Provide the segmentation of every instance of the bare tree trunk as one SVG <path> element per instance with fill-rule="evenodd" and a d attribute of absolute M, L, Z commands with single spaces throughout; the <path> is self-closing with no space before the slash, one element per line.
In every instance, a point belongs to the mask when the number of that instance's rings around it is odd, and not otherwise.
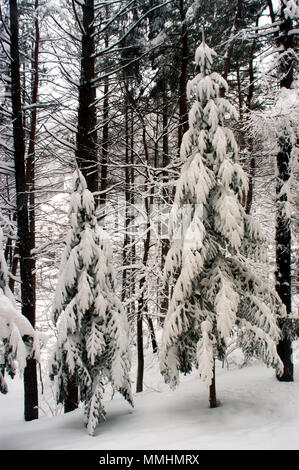
<path fill-rule="evenodd" d="M 155 333 L 154 327 L 152 319 L 150 315 L 147 315 L 147 320 L 149 328 L 151 340 L 152 345 L 152 349 L 154 354 L 158 352 L 158 346 Z"/>
<path fill-rule="evenodd" d="M 133 189 L 135 182 L 135 176 L 134 163 L 135 159 L 134 150 L 134 110 L 132 106 L 131 111 L 131 120 L 130 143 L 130 163 L 131 167 L 130 172 L 130 203 L 133 209 L 135 202 L 135 197 Z M 135 267 L 131 269 L 130 273 L 132 280 L 130 288 L 130 294 L 131 298 L 135 299 L 135 291 L 136 289 L 135 282 L 137 274 L 137 270 Z M 131 264 L 134 266 L 136 262 L 136 246 L 134 242 L 131 248 L 131 257 L 130 255 Z M 131 316 L 134 317 L 135 313 L 135 300 L 131 303 L 130 310 Z M 131 221 L 133 221 L 135 216 L 131 213 Z M 132 243 L 135 237 L 133 234 L 132 239 Z"/>
<path fill-rule="evenodd" d="M 30 322 L 33 327 L 35 327 L 35 302 L 34 263 L 31 254 L 32 239 L 31 239 L 28 209 L 28 201 L 26 193 L 25 152 L 25 139 L 23 126 L 21 96 L 20 73 L 19 50 L 18 11 L 16 0 L 10 0 L 11 64 L 11 88 L 12 94 L 14 154 L 15 164 L 16 193 L 18 242 L 19 246 L 21 286 L 22 313 Z M 28 421 L 38 418 L 38 398 L 37 377 L 36 362 L 33 358 L 28 360 L 24 373 L 24 402 L 25 408 L 24 412 L 25 420 Z"/>
<path fill-rule="evenodd" d="M 217 400 L 216 397 L 216 387 L 215 368 L 215 362 L 214 360 L 213 371 L 213 375 L 212 382 L 209 388 L 209 398 L 210 408 L 214 408 L 218 406 Z"/>
<path fill-rule="evenodd" d="M 250 214 L 253 198 L 253 193 L 254 181 L 256 165 L 255 157 L 253 154 L 250 159 L 250 163 L 249 180 L 248 190 L 246 200 L 245 206 L 245 210 L 247 214 Z M 248 148 L 249 146 L 249 152 L 251 152 L 253 148 L 253 145 L 252 140 L 250 137 Z"/>
<path fill-rule="evenodd" d="M 184 6 L 184 0 L 179 0 L 179 7 L 180 17 L 182 25 L 181 30 L 181 70 L 179 82 L 179 116 L 178 139 L 178 153 L 180 150 L 183 134 L 187 131 L 189 127 L 188 120 L 187 97 L 186 92 L 188 76 L 187 71 L 189 58 L 188 35 L 188 30 L 187 26 L 185 22 L 186 13 L 186 9 Z"/>
<path fill-rule="evenodd" d="M 247 146 L 249 155 L 251 155 L 250 159 L 249 180 L 249 184 L 248 191 L 246 199 L 245 210 L 248 215 L 250 213 L 253 199 L 254 180 L 256 167 L 256 162 L 255 157 L 253 154 L 254 146 L 252 137 L 248 138 Z M 247 97 L 246 101 L 247 111 L 250 111 L 252 108 L 252 101 L 254 94 L 254 69 L 253 65 L 254 59 L 254 54 L 256 46 L 256 38 L 252 44 L 251 48 L 251 52 L 249 60 L 249 84 Z M 258 27 L 259 21 L 259 16 L 256 20 L 256 27 Z"/>
<path fill-rule="evenodd" d="M 107 187 L 108 164 L 109 128 L 109 83 L 108 77 L 105 82 L 104 89 L 103 115 L 103 124 L 102 143 L 101 168 L 101 174 L 100 187 L 101 195 L 100 193 L 99 203 L 101 208 L 105 206 L 107 195 L 106 191 Z"/>
<path fill-rule="evenodd" d="M 130 186 L 130 178 L 131 174 L 129 165 L 130 163 L 130 156 L 129 147 L 130 143 L 129 134 L 129 108 L 127 94 L 125 97 L 125 159 L 125 209 L 124 230 L 123 253 L 123 267 L 128 266 L 130 262 L 130 250 L 128 246 L 130 242 L 130 238 L 128 232 L 129 227 L 131 220 L 130 214 L 132 209 L 130 206 L 131 198 L 130 194 L 132 190 Z M 122 276 L 122 301 L 124 302 L 127 297 L 128 299 L 129 292 L 127 283 L 127 279 L 129 272 L 128 268 L 124 268 Z"/>
<path fill-rule="evenodd" d="M 99 200 L 100 207 L 103 207 L 103 211 L 106 201 L 107 194 L 105 191 L 107 188 L 108 162 L 109 133 L 109 77 L 106 77 L 104 84 L 104 89 L 103 112 L 103 130 L 102 135 L 101 158 L 101 171 L 100 190 L 101 192 Z M 105 36 L 105 48 L 107 49 L 109 45 L 109 36 L 107 32 Z M 106 7 L 106 21 L 109 17 L 109 10 L 107 5 Z"/>
<path fill-rule="evenodd" d="M 287 314 L 291 314 L 291 299 L 292 295 L 291 286 L 291 250 L 292 246 L 290 220 L 286 215 L 284 205 L 287 201 L 287 194 L 281 194 L 282 186 L 287 183 L 291 175 L 290 163 L 292 148 L 292 143 L 289 136 L 285 135 L 280 138 L 280 150 L 277 156 L 277 186 L 276 190 L 277 198 L 277 208 L 276 231 L 275 237 L 276 241 L 276 271 L 275 275 L 276 283 L 276 290 L 279 296 L 286 307 Z M 281 19 L 279 41 L 282 48 L 280 62 L 280 87 L 290 89 L 292 85 L 293 79 L 294 63 L 295 59 L 291 52 L 286 52 L 293 49 L 294 45 L 294 35 L 287 34 L 293 29 L 292 19 L 285 17 L 284 3 L 282 2 Z M 279 341 L 277 349 L 279 355 L 284 365 L 283 375 L 277 378 L 281 381 L 289 382 L 294 380 L 292 357 L 292 345 L 290 339 L 285 336 Z"/>
<path fill-rule="evenodd" d="M 170 162 L 169 153 L 168 130 L 168 116 L 167 97 L 167 93 L 164 89 L 163 98 L 163 116 L 162 120 L 163 124 L 163 149 L 162 164 L 163 168 L 167 167 Z M 162 192 L 163 200 L 162 204 L 168 205 L 170 201 L 170 187 L 165 187 L 168 183 L 169 179 L 169 175 L 167 171 L 163 171 L 163 190 Z M 165 261 L 169 248 L 169 238 L 162 232 L 161 262 L 161 269 L 164 270 Z M 168 284 L 165 283 L 163 291 L 163 295 L 161 303 L 161 313 L 165 316 L 168 310 L 169 300 L 169 291 Z M 160 318 L 160 324 L 163 324 L 164 320 Z M 164 232 L 165 227 L 161 228 Z"/>
<path fill-rule="evenodd" d="M 97 192 L 99 184 L 98 171 L 98 153 L 97 132 L 96 89 L 94 82 L 95 76 L 95 64 L 94 17 L 95 13 L 94 6 L 94 0 L 85 0 L 82 6 L 82 26 L 80 22 L 82 35 L 81 48 L 81 74 L 79 90 L 78 124 L 77 135 L 76 158 L 79 167 L 86 180 L 88 189 L 92 192 Z"/>
<path fill-rule="evenodd" d="M 139 283 L 139 291 L 141 292 L 140 296 L 138 300 L 137 321 L 137 348 L 138 360 L 136 393 L 143 391 L 144 360 L 143 332 L 143 317 L 145 309 L 144 287 L 146 278 L 144 272 Z M 143 261 L 143 266 L 145 270 L 145 266 L 146 268 L 149 253 L 150 243 L 150 200 L 147 195 L 145 198 L 145 207 L 148 220 L 147 223 L 147 229 L 146 238 L 144 242 Z M 146 156 L 146 161 L 149 162 L 148 150 L 147 147 L 145 133 L 145 127 L 143 127 L 143 138 L 144 148 Z M 144 193 L 147 194 L 147 183 L 145 183 Z"/>
<path fill-rule="evenodd" d="M 72 379 L 68 379 L 67 388 L 67 395 L 64 404 L 64 412 L 67 413 L 72 411 L 78 408 L 79 398 L 79 391 L 77 383 L 76 378 L 70 378 Z"/>
<path fill-rule="evenodd" d="M 137 354 L 138 362 L 137 373 L 137 377 L 136 392 L 138 393 L 143 391 L 144 362 L 144 357 L 143 334 L 143 317 L 145 309 L 144 287 L 146 278 L 144 273 L 140 280 L 139 285 L 139 289 L 141 293 L 138 300 L 137 321 Z M 149 250 L 150 242 L 150 232 L 148 229 L 144 245 L 143 266 L 146 267 Z M 149 230 L 149 223 L 147 227 Z M 145 203 L 148 204 L 148 201 Z"/>

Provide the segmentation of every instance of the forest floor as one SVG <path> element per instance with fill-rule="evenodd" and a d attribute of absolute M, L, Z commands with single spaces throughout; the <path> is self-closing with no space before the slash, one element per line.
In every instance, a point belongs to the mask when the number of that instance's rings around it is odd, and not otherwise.
<path fill-rule="evenodd" d="M 138 450 L 162 449 L 166 450 L 261 449 L 299 449 L 299 361 L 295 360 L 295 383 L 282 383 L 277 381 L 273 370 L 256 361 L 249 365 L 240 368 L 236 363 L 228 370 L 219 363 L 217 369 L 217 392 L 221 405 L 213 410 L 209 408 L 207 388 L 200 379 L 196 370 L 192 374 L 181 378 L 181 385 L 174 391 L 170 390 L 159 374 L 157 359 L 152 361 L 146 367 L 144 392 L 135 395 L 135 406 L 133 410 L 119 394 L 105 398 L 107 414 L 107 421 L 98 426 L 94 437 L 88 436 L 82 422 L 83 410 L 79 409 L 66 415 L 50 416 L 41 416 L 39 420 L 28 422 L 23 422 L 23 389 L 21 379 L 8 380 L 9 391 L 7 395 L 0 395 L 0 449 L 87 450 Z"/>

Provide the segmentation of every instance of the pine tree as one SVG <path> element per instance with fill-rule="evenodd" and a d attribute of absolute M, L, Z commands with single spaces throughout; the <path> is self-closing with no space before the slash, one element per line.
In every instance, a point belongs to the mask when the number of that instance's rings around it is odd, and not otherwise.
<path fill-rule="evenodd" d="M 236 119 L 236 111 L 229 101 L 219 96 L 221 88 L 227 89 L 227 83 L 218 73 L 210 71 L 215 51 L 207 46 L 203 41 L 196 51 L 195 60 L 200 72 L 187 85 L 188 99 L 194 100 L 189 116 L 189 130 L 184 134 L 181 149 L 181 156 L 185 161 L 176 189 L 176 193 L 170 221 L 170 249 L 166 259 L 165 272 L 172 289 L 169 308 L 163 331 L 161 370 L 166 382 L 175 387 L 179 381 L 179 372 L 189 373 L 194 365 L 198 367 L 202 378 L 210 388 L 210 407 L 216 406 L 215 377 L 215 359 L 223 360 L 226 353 L 226 339 L 236 331 L 238 335 L 238 343 L 246 355 L 259 357 L 268 365 L 275 367 L 278 373 L 282 373 L 282 364 L 276 352 L 276 344 L 280 337 L 276 314 L 283 316 L 285 312 L 276 293 L 268 288 L 250 267 L 249 259 L 264 261 L 266 256 L 265 239 L 256 220 L 246 213 L 242 205 L 242 200 L 248 189 L 247 177 L 238 162 L 238 148 L 232 131 L 225 125 L 229 116 Z"/>
<path fill-rule="evenodd" d="M 58 388 L 57 399 L 58 403 L 64 403 L 67 396 L 68 379 L 74 380 L 80 388 L 80 399 L 85 404 L 84 419 L 89 434 L 93 435 L 97 424 L 105 419 L 105 411 L 102 400 L 105 383 L 110 380 L 113 389 L 118 390 L 132 406 L 132 403 L 129 375 L 128 326 L 121 304 L 115 294 L 113 270 L 111 264 L 112 252 L 107 235 L 98 225 L 94 214 L 95 206 L 93 195 L 87 188 L 86 182 L 80 171 L 74 175 L 74 190 L 71 197 L 69 216 L 71 227 L 67 239 L 62 261 L 59 279 L 54 299 L 53 318 L 58 330 L 58 338 L 51 364 L 50 376 L 53 380 L 56 375 Z"/>

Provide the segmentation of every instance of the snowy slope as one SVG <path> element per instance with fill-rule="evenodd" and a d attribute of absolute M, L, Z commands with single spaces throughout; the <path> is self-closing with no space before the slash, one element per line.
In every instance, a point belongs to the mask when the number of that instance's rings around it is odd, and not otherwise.
<path fill-rule="evenodd" d="M 220 407 L 211 410 L 208 406 L 207 388 L 198 377 L 196 370 L 192 375 L 182 377 L 181 384 L 176 391 L 171 391 L 160 379 L 157 373 L 157 364 L 153 365 L 152 373 L 155 377 L 154 385 L 135 397 L 135 407 L 134 411 L 118 394 L 106 403 L 107 421 L 99 426 L 94 437 L 88 436 L 82 424 L 82 410 L 77 410 L 71 413 L 54 417 L 42 417 L 37 421 L 24 423 L 23 418 L 23 405 L 22 384 L 19 378 L 9 382 L 9 394 L 0 396 L 0 449 L 64 449 L 77 450 L 148 449 L 187 450 L 214 449 L 299 449 L 299 366 L 295 367 L 295 383 L 281 383 L 276 380 L 272 369 L 267 369 L 264 365 L 256 364 L 231 370 L 222 369 L 220 363 L 217 369 L 217 381 L 218 397 L 222 403 Z"/>

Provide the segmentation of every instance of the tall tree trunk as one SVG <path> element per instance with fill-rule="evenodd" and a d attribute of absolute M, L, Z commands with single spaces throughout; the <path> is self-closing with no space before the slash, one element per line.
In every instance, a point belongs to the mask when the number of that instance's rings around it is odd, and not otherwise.
<path fill-rule="evenodd" d="M 184 0 L 179 0 L 179 9 L 181 24 L 181 70 L 179 82 L 179 116 L 178 139 L 178 152 L 180 152 L 181 142 L 182 142 L 183 134 L 187 131 L 189 127 L 188 120 L 187 97 L 186 91 L 187 85 L 188 76 L 187 71 L 189 58 L 188 37 L 188 30 L 187 26 L 185 22 L 186 14 L 186 9 L 184 5 Z"/>
<path fill-rule="evenodd" d="M 138 393 L 143 391 L 144 362 L 143 330 L 143 316 L 146 309 L 145 306 L 146 301 L 144 294 L 145 280 L 146 282 L 145 272 L 144 272 L 139 282 L 139 287 L 140 295 L 138 300 L 137 321 L 137 353 L 138 359 L 136 392 Z M 143 269 L 145 270 L 147 264 L 150 246 L 150 200 L 149 196 L 145 196 L 145 209 L 147 217 L 147 230 L 146 237 L 144 241 L 143 262 Z M 149 164 L 149 158 L 147 145 L 146 140 L 146 133 L 144 125 L 143 128 L 143 141 L 147 164 Z M 145 182 L 144 187 L 144 194 L 147 194 L 148 188 L 147 182 Z"/>
<path fill-rule="evenodd" d="M 135 160 L 134 149 L 134 110 L 131 106 L 131 120 L 130 143 L 130 167 L 131 165 L 130 174 L 130 204 L 133 209 L 135 202 L 135 197 L 133 189 L 135 184 L 135 175 L 134 164 Z M 130 275 L 132 280 L 130 288 L 130 297 L 135 299 L 136 282 L 135 283 L 138 270 L 135 267 L 130 270 Z M 136 255 L 135 234 L 132 237 L 131 257 L 130 255 L 131 264 L 134 266 L 136 263 Z M 132 301 L 130 307 L 130 312 L 133 319 L 135 312 L 135 300 Z M 134 221 L 135 216 L 132 212 L 131 217 L 131 221 Z"/>
<path fill-rule="evenodd" d="M 209 388 L 209 398 L 210 408 L 214 408 L 218 406 L 216 395 L 216 386 L 215 367 L 215 359 L 214 361 L 212 382 Z"/>
<path fill-rule="evenodd" d="M 251 155 L 250 159 L 249 182 L 248 191 L 246 199 L 245 210 L 248 215 L 251 210 L 253 198 L 254 181 L 256 166 L 256 162 L 254 154 L 253 156 L 254 145 L 253 138 L 250 136 L 248 139 L 247 144 L 248 154 Z M 249 84 L 247 97 L 246 102 L 247 113 L 252 109 L 252 101 L 254 94 L 254 54 L 256 46 L 256 38 L 252 43 L 251 50 L 248 67 L 249 71 Z M 256 20 L 256 26 L 258 29 L 259 20 L 259 16 Z"/>
<path fill-rule="evenodd" d="M 103 130 L 102 135 L 101 158 L 101 171 L 100 190 L 101 192 L 99 200 L 100 207 L 103 209 L 103 217 L 104 215 L 104 208 L 106 201 L 107 194 L 105 191 L 107 188 L 108 163 L 109 131 L 109 77 L 106 77 L 104 84 L 103 114 Z M 105 35 L 105 49 L 107 49 L 109 45 L 109 37 L 108 32 Z M 107 5 L 105 11 L 106 17 L 106 21 L 108 21 L 109 15 L 109 9 Z"/>
<path fill-rule="evenodd" d="M 254 179 L 255 175 L 256 165 L 255 157 L 253 154 L 250 158 L 250 167 L 248 185 L 248 189 L 245 206 L 245 210 L 247 214 L 250 214 L 252 204 L 253 200 Z M 249 138 L 248 145 L 248 149 L 249 153 L 251 153 L 253 149 L 253 145 L 252 138 Z"/>
<path fill-rule="evenodd" d="M 76 158 L 78 166 L 86 180 L 88 189 L 92 192 L 97 192 L 99 184 L 98 171 L 98 154 L 97 131 L 96 88 L 94 83 L 95 75 L 95 66 L 94 17 L 95 13 L 94 4 L 94 0 L 85 0 L 82 4 L 82 26 L 80 22 L 82 35 L 81 48 L 81 75 L 79 87 L 78 127 L 77 132 Z"/>
<path fill-rule="evenodd" d="M 154 354 L 158 352 L 158 346 L 156 338 L 154 326 L 153 321 L 150 315 L 147 315 L 147 320 L 149 328 L 151 340 L 152 345 L 152 349 Z"/>
<path fill-rule="evenodd" d="M 132 189 L 130 186 L 130 178 L 131 174 L 130 169 L 130 151 L 129 147 L 130 143 L 129 128 L 129 108 L 128 99 L 126 93 L 124 107 L 125 105 L 125 189 L 125 212 L 124 227 L 123 256 L 123 266 L 125 267 L 129 265 L 130 261 L 130 249 L 127 247 L 130 243 L 130 238 L 128 233 L 131 220 L 131 212 L 132 208 L 130 207 L 131 197 L 130 193 Z M 128 268 L 124 268 L 122 276 L 122 296 L 121 296 L 123 303 L 127 297 L 128 299 L 129 292 L 129 288 L 127 279 L 130 272 Z M 123 78 L 126 80 L 126 77 Z"/>
<path fill-rule="evenodd" d="M 35 0 L 35 41 L 33 54 L 32 67 L 33 78 L 32 83 L 31 104 L 33 107 L 31 113 L 30 125 L 29 142 L 27 154 L 26 175 L 26 185 L 28 201 L 29 226 L 30 236 L 31 266 L 31 270 L 33 305 L 32 304 L 34 319 L 36 316 L 36 263 L 33 251 L 35 248 L 35 233 L 36 229 L 35 224 L 35 161 L 36 155 L 35 151 L 37 120 L 37 109 L 34 105 L 38 104 L 37 103 L 39 83 L 39 53 L 40 37 L 38 13 L 39 1 Z M 30 359 L 29 367 L 31 371 L 28 379 L 32 381 L 32 387 L 35 387 L 35 382 L 37 382 L 37 365 L 35 359 Z"/>
<path fill-rule="evenodd" d="M 16 0 L 10 0 L 10 19 L 11 45 L 10 49 L 11 55 L 11 81 L 13 120 L 14 157 L 15 163 L 16 195 L 17 217 L 17 225 L 20 265 L 22 313 L 30 322 L 33 327 L 35 327 L 35 304 L 34 263 L 31 254 L 31 249 L 32 243 L 30 231 L 28 208 L 28 201 L 26 193 L 25 150 L 25 139 L 23 126 L 21 96 L 20 73 L 19 50 L 18 11 Z M 24 403 L 25 407 L 24 414 L 25 420 L 28 421 L 38 418 L 38 394 L 36 362 L 34 358 L 28 359 L 24 374 Z"/>
<path fill-rule="evenodd" d="M 145 301 L 144 290 L 146 278 L 144 273 L 141 278 L 139 282 L 139 290 L 141 293 L 138 300 L 137 321 L 137 357 L 138 361 L 137 372 L 137 377 L 136 392 L 138 393 L 143 391 L 144 362 L 144 357 L 143 334 L 143 317 L 145 310 Z M 144 242 L 144 246 L 143 265 L 145 269 L 147 262 L 150 244 L 150 238 L 149 221 L 146 229 L 148 229 L 145 241 Z M 145 203 L 147 207 L 148 202 L 148 198 L 147 197 Z M 147 208 L 146 206 L 147 214 L 148 212 Z"/>
<path fill-rule="evenodd" d="M 103 113 L 103 124 L 102 143 L 101 152 L 102 150 L 101 159 L 101 174 L 100 189 L 101 193 L 99 198 L 99 202 L 100 206 L 103 210 L 106 203 L 107 193 L 105 192 L 107 188 L 108 163 L 109 129 L 109 77 L 105 81 L 104 90 Z"/>
<path fill-rule="evenodd" d="M 168 114 L 167 97 L 167 93 L 164 89 L 163 98 L 163 114 L 162 118 L 163 128 L 163 147 L 162 164 L 163 168 L 167 167 L 170 162 L 169 152 L 168 131 Z M 163 187 L 162 194 L 163 200 L 162 204 L 168 206 L 170 199 L 170 189 L 168 185 L 169 181 L 169 175 L 167 171 L 163 171 Z M 164 234 L 165 226 L 161 229 L 163 230 L 162 236 L 161 259 L 161 269 L 164 270 L 165 261 L 169 248 L 169 238 Z M 168 310 L 169 300 L 169 290 L 168 285 L 169 284 L 165 283 L 162 295 L 163 295 L 161 303 L 161 311 L 162 315 L 166 315 Z M 164 324 L 164 319 L 160 318 L 160 324 Z M 168 208 L 165 212 L 167 214 L 168 212 Z"/>
<path fill-rule="evenodd" d="M 277 156 L 277 208 L 276 231 L 275 237 L 276 243 L 276 271 L 275 275 L 276 283 L 276 290 L 282 301 L 286 307 L 287 314 L 291 314 L 291 232 L 290 221 L 285 212 L 285 204 L 287 201 L 287 194 L 280 194 L 283 185 L 287 183 L 291 175 L 290 163 L 292 148 L 292 143 L 288 135 L 285 135 L 280 138 L 280 150 Z M 285 17 L 285 6 L 283 1 L 282 3 L 279 41 L 282 48 L 280 62 L 280 87 L 290 89 L 293 81 L 294 57 L 291 51 L 294 45 L 294 35 L 287 34 L 293 29 L 292 19 Z M 285 382 L 293 381 L 292 345 L 290 339 L 284 336 L 280 341 L 277 348 L 278 353 L 284 365 L 284 372 L 278 379 Z"/>
<path fill-rule="evenodd" d="M 276 286 L 276 290 L 279 296 L 286 307 L 287 313 L 291 315 L 291 234 L 290 221 L 286 219 L 283 204 L 288 200 L 286 195 L 279 196 L 282 187 L 288 180 L 290 176 L 289 164 L 292 145 L 286 137 L 280 139 L 280 151 L 277 156 L 278 181 L 277 186 L 278 203 L 277 212 L 275 241 L 276 239 L 276 270 L 275 274 Z M 278 342 L 277 351 L 284 365 L 284 370 L 282 376 L 278 376 L 279 381 L 293 381 L 292 345 L 290 338 L 284 337 Z"/>

